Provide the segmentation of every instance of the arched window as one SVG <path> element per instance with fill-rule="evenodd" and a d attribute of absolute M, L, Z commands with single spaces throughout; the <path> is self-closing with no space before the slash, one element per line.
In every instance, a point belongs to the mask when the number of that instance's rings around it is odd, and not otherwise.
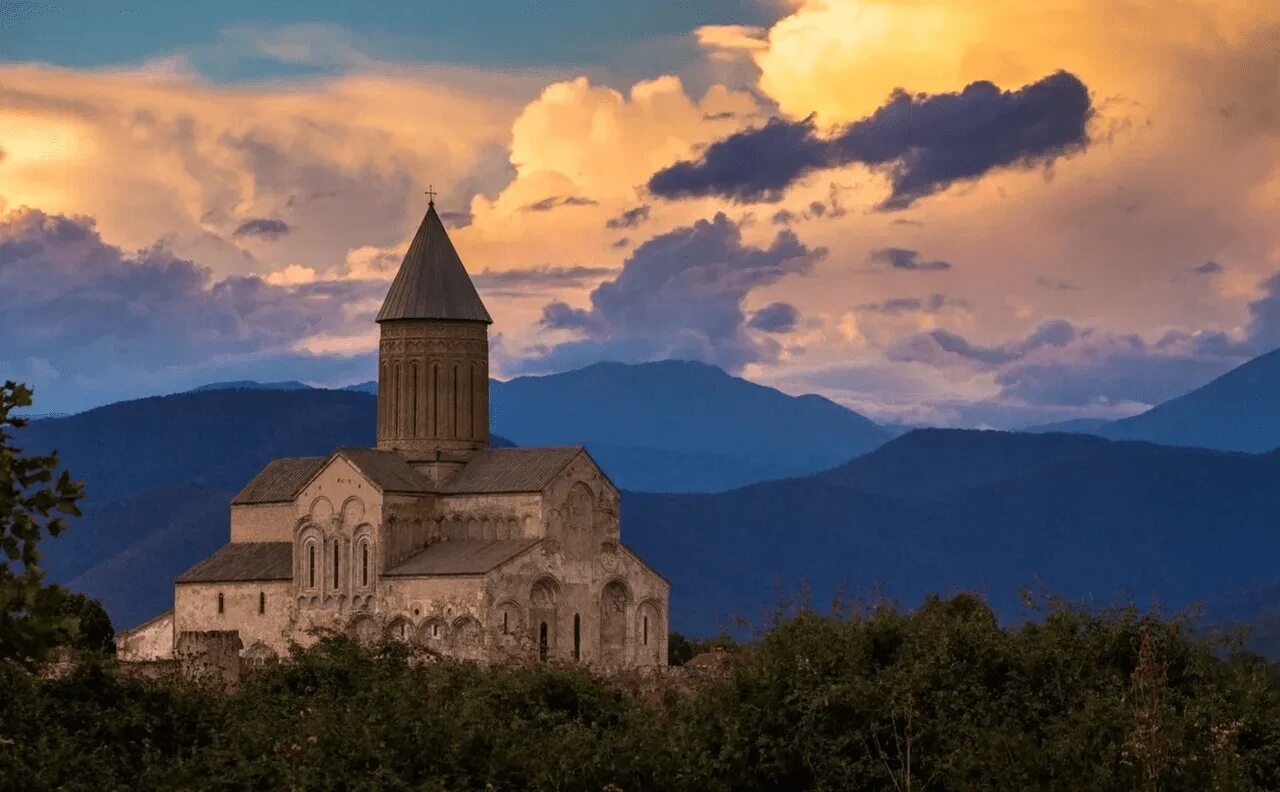
<path fill-rule="evenodd" d="M 643 619 L 643 634 L 642 641 L 644 645 L 648 645 L 648 636 L 649 620 L 647 614 Z"/>
<path fill-rule="evenodd" d="M 339 584 L 340 544 L 339 540 L 335 539 L 333 545 L 333 554 L 332 585 L 334 589 L 338 588 Z"/>
<path fill-rule="evenodd" d="M 575 661 L 580 660 L 581 640 L 581 633 L 580 616 L 575 613 L 574 620 L 574 641 L 573 656 Z"/>
<path fill-rule="evenodd" d="M 509 616 L 509 612 L 504 610 L 503 615 L 503 635 L 510 635 Z"/>
<path fill-rule="evenodd" d="M 308 552 L 308 587 L 313 589 L 316 585 L 316 547 L 314 543 L 309 543 L 307 548 Z"/>
<path fill-rule="evenodd" d="M 265 614 L 265 607 L 266 603 L 265 592 L 260 592 L 259 596 L 258 611 L 260 615 Z"/>
<path fill-rule="evenodd" d="M 225 610 L 225 604 L 224 597 L 223 593 L 218 593 L 217 598 L 217 611 L 219 615 L 224 614 Z"/>
<path fill-rule="evenodd" d="M 362 559 L 361 564 L 361 586 L 369 586 L 369 545 L 367 540 L 361 544 Z"/>
<path fill-rule="evenodd" d="M 546 622 L 541 622 L 539 630 L 539 659 L 544 662 L 547 660 L 548 652 L 548 626 Z"/>

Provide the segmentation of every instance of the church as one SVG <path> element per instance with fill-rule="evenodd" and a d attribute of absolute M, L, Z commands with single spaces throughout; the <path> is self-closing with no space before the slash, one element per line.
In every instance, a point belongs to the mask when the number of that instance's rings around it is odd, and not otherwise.
<path fill-rule="evenodd" d="M 165 660 L 202 635 L 237 633 L 245 660 L 267 662 L 337 631 L 369 643 L 386 638 L 411 642 L 448 656 L 485 662 L 543 659 L 610 668 L 666 666 L 669 583 L 620 540 L 619 491 L 581 446 L 533 448 L 489 446 L 489 315 L 431 201 L 376 319 L 380 327 L 376 448 L 338 448 L 327 457 L 279 458 L 269 463 L 230 501 L 230 542 L 175 579 L 173 609 L 118 637 L 121 660 Z"/>

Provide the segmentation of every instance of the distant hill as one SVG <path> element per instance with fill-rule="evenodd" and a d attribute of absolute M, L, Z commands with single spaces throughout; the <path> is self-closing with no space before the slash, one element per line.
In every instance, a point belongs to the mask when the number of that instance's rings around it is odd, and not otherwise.
<path fill-rule="evenodd" d="M 1255 456 L 1059 434 L 1034 435 L 956 430 L 921 430 L 899 438 L 843 467 L 810 477 L 758 484 L 731 492 L 700 495 L 627 494 L 623 503 L 623 537 L 673 582 L 672 616 L 694 631 L 714 630 L 731 613 L 757 618 L 771 598 L 771 583 L 791 592 L 806 582 L 822 604 L 840 585 L 865 596 L 878 590 L 912 604 L 927 592 L 977 588 L 1007 617 L 1019 613 L 1018 587 L 1040 587 L 1078 601 L 1106 604 L 1128 597 L 1176 608 L 1238 588 L 1270 585 L 1280 578 L 1280 532 L 1275 529 L 1280 507 L 1280 458 L 1275 453 Z"/>
<path fill-rule="evenodd" d="M 1081 418 L 1027 426 L 1018 429 L 1019 432 L 1040 434 L 1050 433 L 1098 434 L 1112 422 L 1106 419 L 1090 418 Z"/>
<path fill-rule="evenodd" d="M 1196 390 L 1157 406 L 1142 414 L 1110 423 L 1100 431 L 1103 435 L 1115 439 L 1136 439 L 1167 444 L 1252 452 L 1266 451 L 1280 446 L 1280 349 L 1249 361 Z"/>
<path fill-rule="evenodd" d="M 307 390 L 313 387 L 298 381 L 260 382 L 252 380 L 237 380 L 235 381 L 217 382 L 195 387 L 193 391 L 248 389 L 253 390 Z"/>
<path fill-rule="evenodd" d="M 491 383 L 493 429 L 520 445 L 584 443 L 622 488 L 669 492 L 718 490 L 769 479 L 815 472 L 854 458 L 888 440 L 891 434 L 863 416 L 818 395 L 794 396 L 729 375 L 717 367 L 692 362 L 668 361 L 642 364 L 599 363 L 577 371 Z"/>
<path fill-rule="evenodd" d="M 794 396 L 729 375 L 717 367 L 692 362 L 667 361 L 641 364 L 602 363 L 566 373 L 491 382 L 492 429 L 520 445 L 584 444 L 620 487 L 646 491 L 675 492 L 717 491 L 771 479 L 817 472 L 869 451 L 899 433 L 882 427 L 856 413 L 819 395 Z M 378 383 L 371 381 L 347 386 L 344 390 L 376 394 Z"/>

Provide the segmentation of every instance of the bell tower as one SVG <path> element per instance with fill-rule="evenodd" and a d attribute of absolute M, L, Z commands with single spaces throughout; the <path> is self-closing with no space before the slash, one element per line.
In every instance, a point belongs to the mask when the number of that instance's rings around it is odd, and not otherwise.
<path fill-rule="evenodd" d="M 377 318 L 380 330 L 377 412 L 377 448 L 396 451 L 440 482 L 476 451 L 489 445 L 488 326 L 492 321 L 445 230 L 432 201 L 410 245 Z"/>

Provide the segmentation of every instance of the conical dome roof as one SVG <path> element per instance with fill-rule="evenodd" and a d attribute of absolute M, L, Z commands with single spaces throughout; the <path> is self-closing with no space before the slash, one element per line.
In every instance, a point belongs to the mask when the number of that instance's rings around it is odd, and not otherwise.
<path fill-rule="evenodd" d="M 436 319 L 493 322 L 450 240 L 432 202 L 410 245 L 377 318 L 377 322 L 411 319 Z"/>

